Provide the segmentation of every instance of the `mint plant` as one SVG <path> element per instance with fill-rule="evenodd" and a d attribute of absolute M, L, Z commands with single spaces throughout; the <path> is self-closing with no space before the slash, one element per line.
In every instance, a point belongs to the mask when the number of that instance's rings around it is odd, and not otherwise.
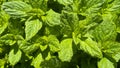
<path fill-rule="evenodd" d="M 120 16 L 120 1 L 118 0 L 0 0 L 0 54 L 0 68 L 120 68 Z"/>

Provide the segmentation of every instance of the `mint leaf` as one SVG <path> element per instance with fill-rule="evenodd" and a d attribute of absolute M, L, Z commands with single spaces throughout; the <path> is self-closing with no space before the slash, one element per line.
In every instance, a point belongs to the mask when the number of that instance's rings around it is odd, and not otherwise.
<path fill-rule="evenodd" d="M 94 0 L 91 0 L 87 1 L 89 0 L 85 0 L 81 3 L 83 7 L 83 11 L 84 13 L 84 9 L 86 14 L 90 14 L 91 16 L 91 13 L 98 13 L 96 12 L 100 11 L 100 8 L 101 10 L 103 3 L 104 5 L 104 0 L 96 0 L 98 1 Z M 84 7 L 83 3 L 84 5 L 85 3 L 85 9 Z"/>
<path fill-rule="evenodd" d="M 80 49 L 84 51 L 94 57 L 102 58 L 103 55 L 102 54 L 101 50 L 98 46 L 98 43 L 94 41 L 90 38 L 88 38 L 84 41 L 81 40 L 80 43 Z"/>
<path fill-rule="evenodd" d="M 8 21 L 9 17 L 4 11 L 0 11 L 0 34 L 2 34 L 7 27 L 8 25 Z"/>
<path fill-rule="evenodd" d="M 120 43 L 116 42 L 108 41 L 104 43 L 102 47 L 103 47 L 103 52 L 108 56 L 112 58 L 117 62 L 120 60 Z"/>
<path fill-rule="evenodd" d="M 117 33 L 116 32 L 116 26 L 114 22 L 112 20 L 110 15 L 109 17 L 109 13 L 108 15 L 104 15 L 103 17 L 104 19 L 102 23 L 97 27 L 95 29 L 93 32 L 93 35 L 97 41 L 106 42 L 104 41 L 109 40 L 114 41 L 116 38 Z"/>
<path fill-rule="evenodd" d="M 98 68 L 115 68 L 113 63 L 108 59 L 106 58 L 102 58 L 98 63 Z"/>
<path fill-rule="evenodd" d="M 117 13 L 119 13 L 120 11 L 120 4 L 119 0 L 116 0 L 114 1 L 110 4 L 109 5 L 107 9 L 106 10 L 110 12 Z"/>
<path fill-rule="evenodd" d="M 54 52 L 58 52 L 60 50 L 59 45 L 60 47 L 59 41 L 54 35 L 50 35 L 49 37 L 48 35 L 48 41 L 50 42 L 48 42 L 50 49 L 50 51 Z"/>
<path fill-rule="evenodd" d="M 6 2 L 2 4 L 2 9 L 5 11 L 12 17 L 18 18 L 27 16 L 27 12 L 29 12 L 32 8 L 32 7 L 24 2 L 20 1 L 14 1 L 10 2 Z"/>
<path fill-rule="evenodd" d="M 45 51 L 47 49 L 48 45 L 40 45 L 40 47 L 41 51 Z"/>
<path fill-rule="evenodd" d="M 60 15 L 61 14 L 57 13 L 51 9 L 47 12 L 46 13 L 47 15 L 42 18 L 44 22 L 45 21 L 49 26 L 53 26 L 60 25 L 61 24 L 60 19 Z"/>
<path fill-rule="evenodd" d="M 15 36 L 12 34 L 7 34 L 5 35 L 0 37 L 0 43 L 2 43 L 8 45 L 14 45 L 16 43 Z"/>
<path fill-rule="evenodd" d="M 72 40 L 73 39 L 69 38 L 64 40 L 60 43 L 60 51 L 58 53 L 59 57 L 61 61 L 66 61 L 70 62 L 72 58 L 73 54 L 72 44 Z"/>
<path fill-rule="evenodd" d="M 24 41 L 26 40 L 21 40 L 17 42 L 18 45 L 20 49 L 24 52 L 28 54 L 30 54 L 34 52 L 39 48 L 40 44 L 38 43 L 32 43 L 34 44 Z"/>
<path fill-rule="evenodd" d="M 34 58 L 33 59 L 31 65 L 35 67 L 36 68 L 40 68 L 40 64 L 45 60 L 42 58 L 42 54 L 41 53 L 39 54 Z"/>
<path fill-rule="evenodd" d="M 5 35 L 1 36 L 0 38 L 0 42 L 1 44 L 10 45 L 10 46 L 15 44 L 17 41 L 25 39 L 20 35 L 8 34 Z"/>
<path fill-rule="evenodd" d="M 69 12 L 63 11 L 62 15 L 61 16 L 61 20 L 62 24 L 61 33 L 68 36 L 72 35 L 72 32 L 75 32 L 77 35 L 79 32 L 80 31 L 76 29 L 79 29 L 78 25 L 79 27 L 79 19 L 77 13 Z M 71 22 L 71 20 L 72 20 L 72 21 Z"/>
<path fill-rule="evenodd" d="M 14 49 L 13 49 L 9 52 L 9 56 L 8 59 L 11 65 L 13 66 L 19 62 L 21 58 L 22 54 L 21 50 L 18 49 L 17 51 Z"/>
<path fill-rule="evenodd" d="M 36 35 L 38 31 L 42 28 L 42 23 L 39 19 L 35 19 L 37 20 L 26 21 L 25 24 L 26 27 L 25 28 L 26 40 L 30 40 L 32 37 Z"/>
<path fill-rule="evenodd" d="M 6 60 L 4 59 L 0 59 L 0 67 L 2 68 L 6 67 L 4 66 L 6 62 Z"/>
<path fill-rule="evenodd" d="M 73 0 L 57 0 L 60 4 L 67 5 L 68 5 L 73 3 Z"/>
<path fill-rule="evenodd" d="M 80 36 L 81 35 L 75 35 L 74 31 L 72 34 L 73 40 L 76 45 L 80 43 L 80 38 L 79 40 Z"/>

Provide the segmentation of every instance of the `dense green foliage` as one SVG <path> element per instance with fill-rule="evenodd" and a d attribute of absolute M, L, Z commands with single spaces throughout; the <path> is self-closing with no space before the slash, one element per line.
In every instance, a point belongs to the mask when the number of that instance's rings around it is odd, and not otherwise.
<path fill-rule="evenodd" d="M 0 54 L 0 68 L 120 68 L 120 14 L 120 0 L 0 0 Z"/>

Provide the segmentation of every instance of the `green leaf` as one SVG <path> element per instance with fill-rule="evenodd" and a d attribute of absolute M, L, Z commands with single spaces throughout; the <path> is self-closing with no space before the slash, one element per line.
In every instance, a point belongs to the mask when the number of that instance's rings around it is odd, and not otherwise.
<path fill-rule="evenodd" d="M 25 28 L 26 40 L 30 40 L 32 37 L 36 35 L 38 31 L 42 28 L 42 22 L 37 19 L 36 20 L 26 21 L 25 24 L 26 27 Z"/>
<path fill-rule="evenodd" d="M 7 27 L 8 25 L 8 23 L 3 23 L 5 24 L 0 24 L 0 34 L 2 34 Z"/>
<path fill-rule="evenodd" d="M 87 53 L 94 57 L 102 58 L 103 56 L 101 50 L 98 46 L 98 43 L 94 41 L 90 38 L 88 38 L 84 41 L 80 40 L 80 49 L 81 49 Z"/>
<path fill-rule="evenodd" d="M 104 19 L 102 23 L 99 25 L 98 24 L 98 28 L 97 26 L 93 32 L 93 35 L 97 41 L 105 42 L 107 40 L 115 41 L 117 33 L 116 32 L 116 26 L 112 20 L 112 16 L 111 16 L 108 14 L 107 14 L 103 16 L 103 20 Z"/>
<path fill-rule="evenodd" d="M 68 5 L 73 3 L 73 0 L 57 0 L 60 4 L 67 5 Z"/>
<path fill-rule="evenodd" d="M 1 11 L 0 12 L 0 34 L 2 34 L 7 27 L 8 25 L 8 21 L 9 17 L 5 12 Z"/>
<path fill-rule="evenodd" d="M 113 63 L 108 59 L 106 58 L 102 58 L 98 63 L 98 68 L 115 68 Z"/>
<path fill-rule="evenodd" d="M 47 13 L 47 15 L 43 17 L 42 16 L 43 21 L 44 21 L 50 26 L 60 25 L 61 24 L 60 19 L 60 15 L 61 14 L 57 13 L 51 9 L 45 13 Z"/>
<path fill-rule="evenodd" d="M 98 13 L 102 7 L 102 5 L 103 5 L 105 1 L 103 0 L 96 0 L 98 1 L 94 0 L 58 0 L 59 3 L 65 5 L 65 9 L 63 9 L 71 12 L 85 14 L 90 15 L 94 13 Z"/>
<path fill-rule="evenodd" d="M 120 13 L 120 1 L 118 0 L 113 1 L 110 5 L 109 3 L 108 8 L 105 9 L 109 12 Z"/>
<path fill-rule="evenodd" d="M 102 47 L 104 49 L 102 49 L 105 54 L 114 59 L 116 60 L 114 61 L 118 62 L 120 59 L 120 43 L 111 41 L 108 41 L 104 43 Z"/>
<path fill-rule="evenodd" d="M 51 58 L 51 53 L 49 51 L 48 54 L 45 58 L 45 60 L 50 60 Z"/>
<path fill-rule="evenodd" d="M 68 36 L 71 35 L 74 30 L 76 32 L 76 35 L 80 31 L 75 29 L 79 29 L 78 24 L 79 24 L 79 19 L 77 13 L 72 13 L 72 12 L 70 13 L 70 12 L 66 12 L 65 10 L 62 14 L 61 16 L 62 28 L 61 28 L 61 31 L 63 34 L 68 35 Z M 76 31 L 75 30 L 76 30 Z"/>
<path fill-rule="evenodd" d="M 32 10 L 27 13 L 31 16 L 36 16 L 37 15 L 39 17 L 43 16 L 44 14 L 45 16 L 45 12 L 42 10 L 38 8 L 39 9 L 33 8 Z"/>
<path fill-rule="evenodd" d="M 44 59 L 42 58 L 42 54 L 41 53 L 39 54 L 34 58 L 33 59 L 31 65 L 35 67 L 36 68 L 41 68 L 40 65 L 42 61 L 43 63 Z"/>
<path fill-rule="evenodd" d="M 6 34 L 0 37 L 0 43 L 3 44 L 9 45 L 13 45 L 19 40 L 23 40 L 24 38 L 20 35 L 8 34 Z"/>
<path fill-rule="evenodd" d="M 48 42 L 50 49 L 50 51 L 54 52 L 58 52 L 60 50 L 59 47 L 60 43 L 59 45 L 59 40 L 53 35 L 49 35 L 48 37 L 48 41 L 50 42 Z"/>
<path fill-rule="evenodd" d="M 12 66 L 13 66 L 19 62 L 21 58 L 22 54 L 21 50 L 17 49 L 19 50 L 13 49 L 9 52 L 8 62 L 9 61 Z"/>
<path fill-rule="evenodd" d="M 60 51 L 58 53 L 59 57 L 61 61 L 66 61 L 70 62 L 72 58 L 73 54 L 72 43 L 72 39 L 70 38 L 68 39 L 62 40 L 62 42 L 60 44 Z"/>
<path fill-rule="evenodd" d="M 89 0 L 84 0 L 87 1 L 86 7 L 86 9 L 85 13 L 89 14 L 94 13 L 98 13 L 102 7 L 102 6 L 104 2 L 103 0 L 96 0 L 98 1 L 94 0 L 90 0 L 88 1 Z"/>
<path fill-rule="evenodd" d="M 7 34 L 5 35 L 0 37 L 0 43 L 8 45 L 14 45 L 16 43 L 15 36 L 12 34 Z"/>
<path fill-rule="evenodd" d="M 104 5 L 104 0 L 91 0 L 87 1 L 89 0 L 85 0 L 80 2 L 82 3 L 80 4 L 82 8 L 81 11 L 82 12 L 90 15 L 94 13 L 98 13 L 102 7 L 103 3 Z"/>
<path fill-rule="evenodd" d="M 58 2 L 59 3 L 65 6 L 63 9 L 63 11 L 69 12 L 69 13 L 71 12 L 76 13 L 80 13 L 78 12 L 82 9 L 79 8 L 81 8 L 81 4 L 79 3 L 82 3 L 81 0 L 57 0 Z"/>
<path fill-rule="evenodd" d="M 32 8 L 32 7 L 24 2 L 20 1 L 10 1 L 12 2 L 7 2 L 3 3 L 2 8 L 4 11 L 5 11 L 12 17 L 18 18 L 27 16 L 27 12 L 29 12 Z"/>
<path fill-rule="evenodd" d="M 80 36 L 81 35 L 75 35 L 74 31 L 72 34 L 73 40 L 76 45 L 80 43 L 80 38 L 79 40 Z"/>
<path fill-rule="evenodd" d="M 116 62 L 119 62 L 120 58 L 120 53 L 118 53 L 112 56 L 112 58 L 114 58 Z"/>
<path fill-rule="evenodd" d="M 30 54 L 34 52 L 39 48 L 40 44 L 38 43 L 34 43 L 34 44 L 27 42 L 23 40 L 21 40 L 17 42 L 19 46 L 20 49 L 23 50 L 24 53 Z"/>
<path fill-rule="evenodd" d="M 45 51 L 47 49 L 48 45 L 40 45 L 40 47 L 41 51 Z"/>
<path fill-rule="evenodd" d="M 4 66 L 6 62 L 6 60 L 4 59 L 0 59 L 0 68 L 4 68 Z"/>

